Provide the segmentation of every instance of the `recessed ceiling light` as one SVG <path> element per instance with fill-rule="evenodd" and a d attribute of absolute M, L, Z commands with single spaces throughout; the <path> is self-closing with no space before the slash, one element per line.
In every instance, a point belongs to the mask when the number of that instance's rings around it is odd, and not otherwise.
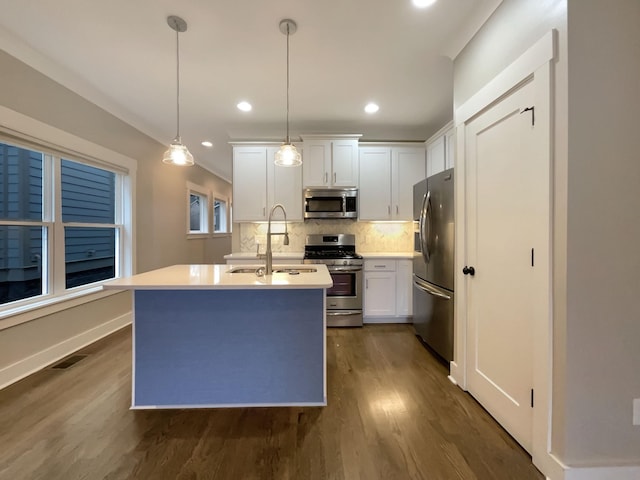
<path fill-rule="evenodd" d="M 379 110 L 379 106 L 376 104 L 371 102 L 367 104 L 364 109 L 366 113 L 372 114 L 377 112 Z"/>
<path fill-rule="evenodd" d="M 436 0 L 412 0 L 414 5 L 415 6 L 419 8 L 425 8 L 430 6 L 434 4 Z"/>
<path fill-rule="evenodd" d="M 245 101 L 241 101 L 241 102 L 237 104 L 237 108 L 242 111 L 247 112 L 252 110 L 252 105 L 249 103 Z"/>
<path fill-rule="evenodd" d="M 213 143 L 209 141 L 202 141 L 201 144 L 202 145 L 209 148 L 212 147 L 213 147 Z"/>

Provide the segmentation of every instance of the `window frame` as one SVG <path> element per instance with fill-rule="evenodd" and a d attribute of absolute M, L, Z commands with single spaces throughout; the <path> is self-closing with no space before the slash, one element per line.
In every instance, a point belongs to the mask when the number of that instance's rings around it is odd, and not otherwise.
<path fill-rule="evenodd" d="M 222 237 L 227 236 L 231 234 L 231 220 L 230 215 L 231 211 L 230 206 L 230 198 L 215 192 L 212 195 L 212 204 L 213 202 L 212 211 L 212 232 L 214 237 Z M 225 208 L 224 207 L 225 231 L 215 231 L 215 205 L 216 201 L 224 202 Z"/>
<path fill-rule="evenodd" d="M 4 121 L 0 128 L 0 142 L 43 153 L 43 207 L 42 218 L 38 221 L 24 221 L 0 220 L 1 225 L 41 226 L 47 229 L 46 239 L 43 243 L 43 290 L 41 295 L 31 297 L 0 305 L 0 330 L 10 327 L 81 304 L 119 293 L 118 291 L 103 291 L 102 284 L 113 279 L 107 279 L 67 289 L 65 281 L 64 227 L 104 227 L 113 228 L 114 224 L 89 224 L 81 222 L 62 222 L 61 211 L 61 158 L 116 173 L 115 198 L 116 253 L 114 279 L 134 274 L 135 256 L 134 216 L 135 206 L 135 188 L 137 164 L 136 160 L 8 109 L 0 105 L 0 114 Z"/>
<path fill-rule="evenodd" d="M 191 182 L 187 182 L 186 204 L 187 208 L 186 223 L 186 233 L 188 239 L 194 239 L 208 237 L 212 229 L 211 212 L 211 195 L 209 190 L 201 186 Z M 201 231 L 191 230 L 191 195 L 195 195 L 205 200 L 200 206 L 200 221 Z"/>

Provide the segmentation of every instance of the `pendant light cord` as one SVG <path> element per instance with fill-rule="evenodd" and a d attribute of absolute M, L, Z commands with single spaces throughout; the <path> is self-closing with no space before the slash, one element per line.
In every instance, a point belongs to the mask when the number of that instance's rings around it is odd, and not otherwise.
<path fill-rule="evenodd" d="M 176 55 L 177 59 L 176 80 L 176 85 L 177 89 L 176 100 L 177 124 L 177 132 L 176 137 L 181 143 L 180 134 L 180 74 L 179 76 L 180 69 L 179 46 L 179 30 L 180 29 L 176 28 Z"/>
<path fill-rule="evenodd" d="M 286 143 L 290 145 L 289 126 L 289 44 L 290 26 L 287 22 L 287 41 L 286 58 L 287 68 L 286 73 L 287 77 L 286 82 L 286 97 L 287 102 L 286 113 Z"/>

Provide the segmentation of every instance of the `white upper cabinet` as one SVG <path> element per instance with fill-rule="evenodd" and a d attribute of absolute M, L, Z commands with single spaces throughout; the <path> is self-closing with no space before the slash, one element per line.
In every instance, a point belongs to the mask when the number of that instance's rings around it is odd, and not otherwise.
<path fill-rule="evenodd" d="M 456 143 L 455 136 L 455 130 L 453 127 L 445 133 L 446 142 L 445 161 L 445 169 L 453 168 L 455 163 L 455 147 Z"/>
<path fill-rule="evenodd" d="M 454 166 L 455 142 L 454 127 L 450 122 L 426 142 L 427 160 L 427 177 L 445 170 Z"/>
<path fill-rule="evenodd" d="M 394 220 L 398 220 L 413 221 L 413 185 L 426 177 L 425 166 L 425 148 L 421 143 L 419 146 L 411 147 L 400 147 L 392 148 L 392 204 L 394 209 L 392 213 Z"/>
<path fill-rule="evenodd" d="M 300 167 L 278 167 L 274 165 L 274 157 L 278 146 L 266 145 L 233 145 L 233 222 L 267 221 L 270 208 L 277 203 L 283 204 L 287 213 L 287 220 L 302 221 L 302 173 Z"/>
<path fill-rule="evenodd" d="M 444 135 L 442 135 L 427 144 L 426 148 L 427 156 L 427 177 L 439 172 L 445 170 L 445 158 L 446 144 Z"/>
<path fill-rule="evenodd" d="M 358 136 L 348 136 L 337 138 L 322 136 L 311 135 L 303 137 L 303 187 L 358 187 Z"/>
<path fill-rule="evenodd" d="M 296 167 L 288 167 L 276 166 L 274 162 L 276 152 L 278 151 L 279 147 L 267 147 L 267 204 L 269 209 L 275 204 L 279 203 L 283 205 L 287 213 L 287 220 L 296 221 L 303 221 L 302 181 L 302 169 L 300 166 Z"/>
<path fill-rule="evenodd" d="M 358 208 L 358 215 L 360 220 L 387 220 L 391 218 L 391 149 L 387 147 L 378 147 L 366 146 L 360 148 L 360 168 Z"/>
<path fill-rule="evenodd" d="M 233 174 L 232 178 L 233 198 L 233 222 L 266 220 L 267 211 L 267 180 L 266 147 L 254 146 L 233 146 Z"/>
<path fill-rule="evenodd" d="M 413 185 L 425 178 L 425 150 L 422 144 L 402 146 L 380 144 L 360 146 L 359 201 L 359 220 L 385 220 L 412 221 L 413 199 Z"/>

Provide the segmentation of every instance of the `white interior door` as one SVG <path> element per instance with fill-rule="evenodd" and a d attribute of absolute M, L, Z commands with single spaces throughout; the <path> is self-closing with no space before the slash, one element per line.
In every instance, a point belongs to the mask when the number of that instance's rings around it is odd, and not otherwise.
<path fill-rule="evenodd" d="M 549 294 L 536 272 L 534 253 L 547 232 L 548 214 L 539 205 L 545 201 L 540 194 L 545 192 L 544 173 L 547 168 L 537 156 L 535 128 L 533 124 L 534 111 L 524 109 L 534 106 L 534 82 L 528 82 L 486 109 L 468 123 L 465 129 L 467 208 L 466 230 L 467 240 L 466 263 L 475 269 L 475 275 L 466 274 L 468 335 L 467 353 L 468 390 L 514 437 L 527 450 L 532 451 L 532 391 L 534 380 L 533 354 L 535 303 Z"/>

